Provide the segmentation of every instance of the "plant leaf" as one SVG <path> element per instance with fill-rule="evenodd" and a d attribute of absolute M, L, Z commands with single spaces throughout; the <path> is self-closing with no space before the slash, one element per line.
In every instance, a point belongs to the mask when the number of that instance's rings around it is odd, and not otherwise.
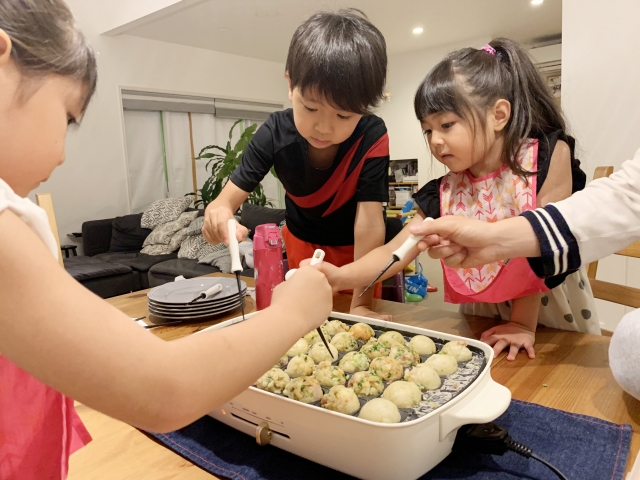
<path fill-rule="evenodd" d="M 197 159 L 207 160 L 205 168 L 210 172 L 210 176 L 198 191 L 198 199 L 196 205 L 207 205 L 217 198 L 228 181 L 230 176 L 241 163 L 243 154 L 253 138 L 257 129 L 257 124 L 253 124 L 243 129 L 243 119 L 234 122 L 229 132 L 228 140 L 225 147 L 214 145 L 208 145 L 201 149 Z M 263 185 L 259 184 L 254 191 L 250 193 L 247 202 L 263 206 L 274 206 L 273 202 L 265 197 Z M 238 126 L 237 140 L 232 147 L 236 126 Z M 275 171 L 272 167 L 270 172 L 277 178 Z M 195 196 L 195 192 L 187 195 Z"/>

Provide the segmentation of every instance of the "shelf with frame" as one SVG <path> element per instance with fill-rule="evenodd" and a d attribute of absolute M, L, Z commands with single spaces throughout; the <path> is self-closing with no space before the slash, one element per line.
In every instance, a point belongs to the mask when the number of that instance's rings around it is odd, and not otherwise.
<path fill-rule="evenodd" d="M 417 174 L 418 163 L 417 159 L 393 159 L 389 161 L 389 203 L 387 207 L 390 210 L 400 210 L 405 203 L 410 200 L 412 196 L 418 189 Z"/>

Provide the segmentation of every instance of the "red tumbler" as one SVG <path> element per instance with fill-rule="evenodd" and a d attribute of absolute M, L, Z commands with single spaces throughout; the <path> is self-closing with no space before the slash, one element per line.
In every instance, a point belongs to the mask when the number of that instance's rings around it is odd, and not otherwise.
<path fill-rule="evenodd" d="M 273 289 L 279 284 L 284 281 L 284 270 L 283 261 L 282 242 L 278 225 L 272 224 L 257 225 L 253 240 L 254 264 L 254 269 L 256 304 L 257 310 L 262 310 L 270 305 L 272 296 Z"/>

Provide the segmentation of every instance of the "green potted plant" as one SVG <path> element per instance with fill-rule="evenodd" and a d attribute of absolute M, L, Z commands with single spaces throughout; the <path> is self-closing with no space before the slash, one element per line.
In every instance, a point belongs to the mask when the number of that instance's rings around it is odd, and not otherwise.
<path fill-rule="evenodd" d="M 198 198 L 194 203 L 196 207 L 203 206 L 204 208 L 218 196 L 232 173 L 240 164 L 244 152 L 254 135 L 257 128 L 257 123 L 243 129 L 242 125 L 243 120 L 238 120 L 232 126 L 229 132 L 229 138 L 225 147 L 214 145 L 205 146 L 199 153 L 195 160 L 207 160 L 206 169 L 211 175 L 197 192 L 187 194 Z M 274 206 L 271 200 L 266 197 L 263 187 L 260 183 L 249 196 L 245 202 L 263 206 Z M 240 128 L 240 136 L 235 145 L 231 145 L 235 126 Z"/>

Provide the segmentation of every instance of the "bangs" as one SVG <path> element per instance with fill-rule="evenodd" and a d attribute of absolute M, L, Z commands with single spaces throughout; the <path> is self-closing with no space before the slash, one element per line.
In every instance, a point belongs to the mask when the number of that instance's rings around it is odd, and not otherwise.
<path fill-rule="evenodd" d="M 371 113 L 370 108 L 378 103 L 377 95 L 368 94 L 366 87 L 361 80 L 361 75 L 356 75 L 356 78 L 345 71 L 335 70 L 333 72 L 325 70 L 325 76 L 319 76 L 320 72 L 316 73 L 311 71 L 296 85 L 292 79 L 292 84 L 299 89 L 303 96 L 313 98 L 319 101 L 324 101 L 335 109 L 360 115 L 366 115 Z"/>
<path fill-rule="evenodd" d="M 430 115 L 445 112 L 452 112 L 462 118 L 466 118 L 465 112 L 471 112 L 471 106 L 466 99 L 462 86 L 456 81 L 456 77 L 451 60 L 445 60 L 431 70 L 420 85 L 417 90 L 414 101 L 414 106 L 416 117 L 420 120 Z"/>
<path fill-rule="evenodd" d="M 324 12 L 312 16 L 296 30 L 290 44 L 285 69 L 289 76 L 292 88 L 298 88 L 303 94 L 307 93 L 320 96 L 336 109 L 361 115 L 369 114 L 371 108 L 376 106 L 382 98 L 386 77 L 387 63 L 386 44 L 381 33 L 355 10 L 342 10 L 336 14 Z"/>
<path fill-rule="evenodd" d="M 80 32 L 78 32 L 76 54 L 70 62 L 66 69 L 66 73 L 76 78 L 81 81 L 85 89 L 83 101 L 83 112 L 85 111 L 92 98 L 97 86 L 97 62 L 95 52 L 88 42 L 85 36 Z"/>
<path fill-rule="evenodd" d="M 375 107 L 381 99 L 386 73 L 386 62 L 369 62 L 366 66 L 362 63 L 367 61 L 366 56 L 360 55 L 353 49 L 344 44 L 336 45 L 329 49 L 319 49 L 317 56 L 312 54 L 316 52 L 305 52 L 305 57 L 289 62 L 296 67 L 289 68 L 289 73 L 293 88 L 297 86 L 303 94 L 308 93 L 318 95 L 337 109 L 362 115 L 370 114 L 370 107 Z M 374 75 L 366 75 L 366 71 L 372 72 Z"/>

